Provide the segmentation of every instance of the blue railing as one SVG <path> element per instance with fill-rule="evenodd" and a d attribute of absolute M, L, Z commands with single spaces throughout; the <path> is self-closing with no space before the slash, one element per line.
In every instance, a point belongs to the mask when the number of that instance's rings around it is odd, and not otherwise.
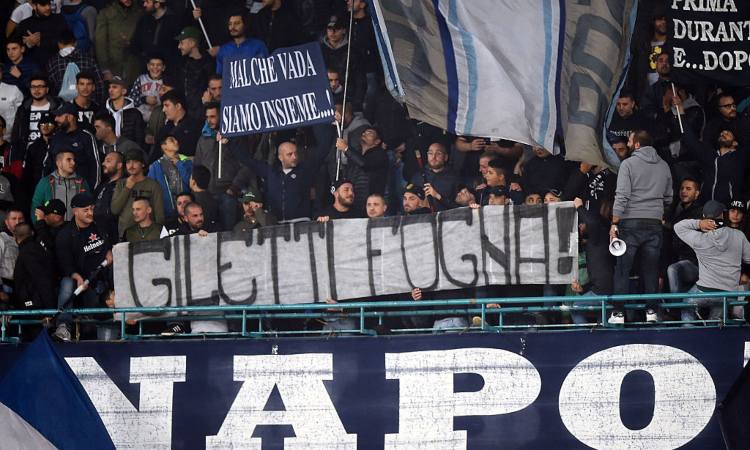
<path fill-rule="evenodd" d="M 626 302 L 625 310 L 644 310 L 648 301 L 659 301 L 661 310 L 679 310 L 697 306 L 681 301 L 687 298 L 713 300 L 722 305 L 722 313 L 719 319 L 684 321 L 680 320 L 662 321 L 656 323 L 628 322 L 626 330 L 646 326 L 650 328 L 699 325 L 717 327 L 728 326 L 743 326 L 745 319 L 733 317 L 730 310 L 736 307 L 744 307 L 747 303 L 744 299 L 750 292 L 721 292 L 633 295 L 533 297 L 432 300 L 369 301 L 277 305 L 249 305 L 149 307 L 68 309 L 64 311 L 76 317 L 76 323 L 90 323 L 119 329 L 119 340 L 130 340 L 155 337 L 160 335 L 145 333 L 143 327 L 149 322 L 170 320 L 189 321 L 226 320 L 240 322 L 238 332 L 202 333 L 201 336 L 224 337 L 261 337 L 291 335 L 331 334 L 334 330 L 275 330 L 264 327 L 268 320 L 279 319 L 326 320 L 346 318 L 354 320 L 355 326 L 348 329 L 336 329 L 335 334 L 376 335 L 371 318 L 381 326 L 387 318 L 438 316 L 458 316 L 471 317 L 468 327 L 445 329 L 441 331 L 499 332 L 517 330 L 571 330 L 585 328 L 623 328 L 610 326 L 606 320 L 614 302 Z M 10 342 L 18 340 L 9 333 L 16 326 L 20 336 L 23 326 L 40 325 L 42 317 L 56 317 L 61 310 L 49 309 L 45 310 L 12 310 L 0 311 L 0 342 Z M 598 311 L 596 321 L 583 323 L 517 324 L 508 323 L 508 315 L 544 313 L 573 313 Z M 390 329 L 393 334 L 434 332 L 434 328 L 402 326 Z M 127 314 L 142 314 L 134 324 L 138 331 L 128 333 Z M 96 320 L 87 318 L 93 315 L 112 315 L 112 319 Z M 257 327 L 248 327 L 251 321 L 257 321 Z M 492 304 L 501 304 L 498 309 Z"/>

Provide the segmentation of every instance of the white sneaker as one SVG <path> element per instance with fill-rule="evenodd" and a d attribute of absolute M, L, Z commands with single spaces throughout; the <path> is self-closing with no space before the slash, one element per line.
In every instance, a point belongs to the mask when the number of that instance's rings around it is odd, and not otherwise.
<path fill-rule="evenodd" d="M 64 325 L 59 325 L 53 335 L 54 338 L 62 342 L 70 342 L 71 340 L 71 336 L 70 332 L 66 326 Z"/>
<path fill-rule="evenodd" d="M 623 312 L 612 312 L 611 315 L 608 320 L 608 323 L 614 325 L 620 325 L 624 324 L 625 320 Z"/>
<path fill-rule="evenodd" d="M 656 311 L 652 309 L 647 309 L 646 312 L 646 322 L 650 323 L 654 323 L 658 322 L 658 317 Z"/>

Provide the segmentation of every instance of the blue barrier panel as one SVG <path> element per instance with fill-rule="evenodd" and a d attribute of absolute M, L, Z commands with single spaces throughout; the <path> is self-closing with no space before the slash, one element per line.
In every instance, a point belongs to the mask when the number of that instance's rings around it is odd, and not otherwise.
<path fill-rule="evenodd" d="M 84 385 L 116 445 L 137 448 L 223 448 L 253 442 L 262 448 L 291 448 L 404 448 L 486 448 L 585 448 L 714 449 L 723 447 L 714 409 L 742 370 L 750 337 L 747 327 L 728 329 L 687 329 L 622 332 L 607 330 L 568 332 L 324 338 L 296 338 L 245 340 L 167 341 L 107 343 L 86 342 L 56 346 Z M 4 372 L 24 346 L 0 345 L 0 373 Z"/>

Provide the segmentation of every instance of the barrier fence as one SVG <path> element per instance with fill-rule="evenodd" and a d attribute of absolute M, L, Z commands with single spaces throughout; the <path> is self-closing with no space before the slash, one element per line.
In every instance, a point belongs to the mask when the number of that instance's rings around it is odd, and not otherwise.
<path fill-rule="evenodd" d="M 391 318 L 460 316 L 470 318 L 468 326 L 443 328 L 439 331 L 495 333 L 516 330 L 571 330 L 585 328 L 635 329 L 645 327 L 704 326 L 719 327 L 745 325 L 744 312 L 746 291 L 734 292 L 721 292 L 632 295 L 533 297 L 505 298 L 470 298 L 443 300 L 356 301 L 332 304 L 322 303 L 280 305 L 242 305 L 162 307 L 92 308 L 74 308 L 64 310 L 74 316 L 76 324 L 90 323 L 119 330 L 118 340 L 133 340 L 161 336 L 143 330 L 146 324 L 154 322 L 177 321 L 233 321 L 237 325 L 233 331 L 208 333 L 191 333 L 184 336 L 239 337 L 252 338 L 289 335 L 342 334 L 374 335 L 382 331 L 384 324 L 393 325 Z M 656 323 L 628 320 L 625 327 L 609 325 L 607 318 L 615 302 L 625 302 L 626 311 L 645 310 L 647 300 L 658 300 L 662 311 L 677 311 L 687 308 L 696 308 L 695 304 L 684 302 L 689 298 L 722 305 L 722 317 L 705 320 L 662 320 Z M 40 325 L 42 317 L 55 317 L 63 310 L 47 309 L 43 310 L 0 310 L 0 342 L 11 342 L 19 340 L 11 331 L 16 330 L 20 336 L 24 326 Z M 531 315 L 555 315 L 559 317 L 569 314 L 597 311 L 596 320 L 576 323 L 525 323 L 510 319 Z M 286 330 L 269 327 L 270 321 L 284 319 L 312 321 L 322 324 L 333 322 L 351 324 L 348 328 L 323 327 Z M 387 330 L 391 334 L 428 333 L 438 331 L 430 326 L 416 327 L 401 321 Z M 125 319 L 127 314 L 143 314 L 140 318 L 128 325 Z M 91 317 L 103 315 L 112 316 L 105 319 Z"/>

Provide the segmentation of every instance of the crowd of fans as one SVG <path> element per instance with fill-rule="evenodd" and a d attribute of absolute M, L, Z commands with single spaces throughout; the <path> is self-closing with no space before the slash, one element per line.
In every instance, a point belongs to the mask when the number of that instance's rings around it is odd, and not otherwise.
<path fill-rule="evenodd" d="M 6 29 L 0 101 L 0 209 L 4 210 L 0 235 L 0 307 L 33 309 L 112 305 L 116 298 L 105 262 L 110 263 L 114 243 L 155 240 L 174 235 L 226 231 L 242 232 L 279 223 L 431 213 L 459 207 L 547 203 L 574 199 L 579 210 L 580 254 L 578 275 L 571 286 L 492 286 L 474 290 L 469 296 L 580 295 L 726 290 L 747 284 L 750 270 L 741 270 L 732 286 L 700 285 L 697 250 L 677 234 L 680 220 L 703 218 L 705 202 L 714 201 L 729 208 L 705 217 L 745 233 L 750 120 L 744 113 L 750 101 L 746 92 L 682 81 L 672 73 L 665 17 L 654 16 L 649 36 L 634 43 L 634 62 L 609 127 L 608 139 L 621 164 L 618 172 L 609 167 L 566 161 L 563 141 L 558 152 L 480 136 L 457 136 L 414 119 L 386 92 L 372 24 L 365 0 L 325 0 L 202 1 L 194 9 L 189 2 L 162 0 L 28 0 L 3 13 Z M 267 55 L 274 49 L 319 40 L 336 106 L 336 123 L 229 139 L 218 134 L 223 62 L 227 57 Z M 69 340 L 71 316 L 63 314 L 43 320 L 58 339 Z M 566 317 L 538 313 L 518 318 L 533 323 L 560 321 L 587 322 L 586 313 L 576 312 Z M 436 327 L 467 327 L 466 317 L 430 317 Z M 412 290 L 412 299 L 456 297 L 456 293 Z M 609 253 L 610 240 L 617 238 L 627 243 L 627 253 L 616 258 Z M 648 321 L 662 320 L 671 314 L 652 302 L 646 315 Z M 338 317 L 325 326 L 345 328 L 350 324 Z M 622 308 L 617 308 L 610 321 L 623 323 Z M 409 326 L 434 325 L 413 318 Z M 185 324 L 173 323 L 172 332 L 184 331 Z M 712 225 L 701 221 L 699 228 L 708 232 Z"/>

